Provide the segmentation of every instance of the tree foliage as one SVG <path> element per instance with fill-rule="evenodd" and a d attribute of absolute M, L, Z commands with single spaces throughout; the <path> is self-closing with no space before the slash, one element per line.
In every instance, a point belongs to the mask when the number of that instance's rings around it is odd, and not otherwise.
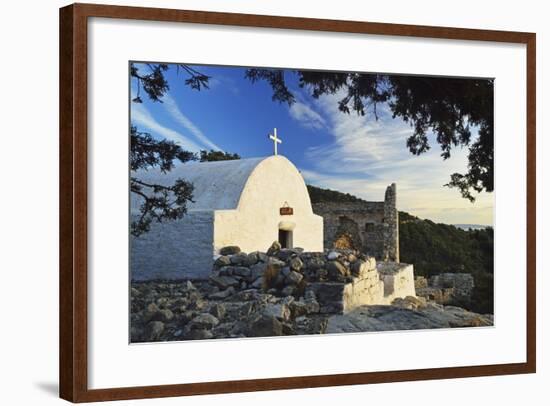
<path fill-rule="evenodd" d="M 493 192 L 493 80 L 375 74 L 269 69 L 254 69 L 246 69 L 245 77 L 253 82 L 266 81 L 273 90 L 272 100 L 291 105 L 297 101 L 286 85 L 285 72 L 297 75 L 300 87 L 306 89 L 315 98 L 331 94 L 343 94 L 337 105 L 341 113 L 365 115 L 370 108 L 378 119 L 377 106 L 386 102 L 394 118 L 398 117 L 412 125 L 413 133 L 405 143 L 412 154 L 419 155 L 431 149 L 428 135 L 430 131 L 434 132 L 443 159 L 449 159 L 453 148 L 468 147 L 468 167 L 466 173 L 453 173 L 447 186 L 457 188 L 465 198 L 475 201 L 473 192 Z M 134 129 L 131 147 L 131 163 L 133 171 L 158 166 L 163 171 L 169 171 L 174 160 L 186 161 L 192 159 L 191 153 L 180 149 L 166 141 L 158 142 Z M 132 193 L 143 193 L 144 189 L 157 190 L 158 197 L 142 208 L 147 212 L 132 230 L 134 234 L 138 235 L 148 230 L 151 222 L 177 217 L 185 213 L 185 199 L 180 211 L 176 210 L 178 199 L 171 203 L 167 200 L 170 195 L 162 185 L 144 185 L 134 176 Z M 144 73 L 133 62 L 130 66 L 130 77 L 137 82 L 137 95 L 131 101 L 142 104 L 142 91 L 154 102 L 162 102 L 162 98 L 170 88 L 165 75 L 169 68 L 167 64 L 142 64 L 148 68 Z M 210 77 L 185 64 L 176 64 L 177 74 L 185 74 L 184 83 L 194 90 L 207 89 Z M 199 159 L 203 161 L 234 159 L 239 155 L 213 151 L 201 151 Z M 184 197 L 183 184 L 173 184 L 171 192 L 177 191 Z M 472 137 L 472 126 L 477 129 L 477 137 Z"/>
<path fill-rule="evenodd" d="M 137 171 L 158 168 L 164 174 L 173 168 L 175 161 L 184 162 L 197 159 L 194 153 L 184 150 L 174 142 L 166 140 L 157 140 L 147 133 L 140 132 L 133 124 L 130 129 L 130 166 L 132 173 L 130 180 L 130 191 L 141 198 L 140 214 L 137 218 L 132 220 L 130 232 L 136 237 L 148 232 L 153 221 L 160 222 L 182 218 L 187 211 L 187 203 L 193 200 L 193 185 L 178 177 L 172 185 L 145 182 L 136 175 Z M 131 100 L 135 103 L 142 103 L 141 93 L 142 89 L 153 102 L 162 102 L 162 98 L 169 90 L 169 85 L 165 77 L 165 73 L 169 68 L 167 64 L 144 64 L 148 70 L 143 73 L 134 63 L 130 63 L 130 75 L 137 83 L 137 96 Z M 208 87 L 209 77 L 187 65 L 179 64 L 177 68 L 177 74 L 181 71 L 187 75 L 184 83 L 197 91 Z"/>
<path fill-rule="evenodd" d="M 130 177 L 130 191 L 141 197 L 140 215 L 131 222 L 131 233 L 135 236 L 139 236 L 149 231 L 152 221 L 161 222 L 182 218 L 187 211 L 187 204 L 193 199 L 193 185 L 179 177 L 171 186 L 145 182 L 136 175 L 137 171 L 157 168 L 163 173 L 169 172 L 173 167 L 176 161 L 183 163 L 193 160 L 200 160 L 200 162 L 240 159 L 239 154 L 210 150 L 202 150 L 197 154 L 184 150 L 178 145 L 172 141 L 155 139 L 150 134 L 138 131 L 135 126 L 131 126 L 130 131 L 131 144 L 130 153 L 130 168 L 134 175 Z M 164 75 L 169 68 L 168 64 L 144 64 L 146 72 L 141 72 L 133 62 L 130 66 L 130 77 L 136 80 L 137 96 L 131 100 L 135 103 L 142 103 L 141 93 L 142 89 L 151 101 L 162 103 L 162 97 L 171 89 Z M 185 64 L 178 64 L 176 67 L 178 76 L 182 71 L 186 76 L 184 83 L 192 89 L 197 90 L 208 89 L 208 82 L 210 77 Z"/>
<path fill-rule="evenodd" d="M 177 179 L 173 185 L 168 186 L 160 184 L 144 182 L 133 174 L 130 178 L 130 191 L 141 197 L 140 215 L 131 222 L 131 234 L 137 237 L 150 230 L 150 226 L 153 221 L 161 222 L 167 220 L 181 219 L 187 211 L 187 202 L 192 201 L 193 185 L 181 179 Z M 158 167 L 163 174 L 173 169 L 174 161 L 186 162 L 197 158 L 194 154 L 184 150 L 178 145 L 171 141 L 165 140 L 157 140 L 147 133 L 139 132 L 135 126 L 131 126 L 130 133 L 131 142 L 130 157 L 130 169 L 135 175 L 136 171 Z"/>
<path fill-rule="evenodd" d="M 200 162 L 220 161 L 233 160 L 240 159 L 241 158 L 238 154 L 221 151 L 209 150 L 211 151 L 204 150 L 200 150 Z"/>
<path fill-rule="evenodd" d="M 137 95 L 132 101 L 136 103 L 142 103 L 141 90 L 143 89 L 150 99 L 155 102 L 162 102 L 162 98 L 170 89 L 169 85 L 165 77 L 165 73 L 169 68 L 168 64 L 150 64 L 152 63 L 142 64 L 150 70 L 148 72 L 142 73 L 134 63 L 130 63 L 130 76 L 136 81 L 137 87 Z M 184 81 L 184 83 L 194 90 L 200 90 L 203 88 L 209 89 L 208 84 L 210 77 L 200 72 L 188 65 L 182 64 L 177 64 L 176 67 L 178 76 L 181 70 L 187 75 Z"/>
<path fill-rule="evenodd" d="M 399 212 L 399 236 L 400 258 L 403 262 L 414 264 L 415 274 L 429 277 L 436 274 L 461 272 L 470 274 L 474 277 L 475 285 L 472 301 L 471 310 L 482 313 L 493 313 L 493 299 L 494 235 L 493 228 L 463 230 L 452 225 L 442 224 L 420 219 L 405 212 Z"/>
<path fill-rule="evenodd" d="M 311 185 L 307 185 L 307 189 L 312 203 L 333 202 L 359 202 L 364 200 L 359 198 L 348 193 L 344 193 L 337 191 L 322 188 Z"/>
<path fill-rule="evenodd" d="M 296 102 L 295 96 L 288 88 L 285 77 L 286 72 L 297 76 L 300 87 L 309 91 L 315 99 L 328 94 L 344 94 L 338 102 L 339 111 L 349 114 L 353 112 L 364 116 L 370 108 L 378 119 L 377 106 L 381 103 L 387 104 L 394 118 L 398 117 L 411 125 L 413 133 L 406 141 L 406 146 L 412 154 L 419 155 L 431 149 L 428 135 L 430 131 L 434 132 L 443 159 L 449 159 L 453 148 L 468 147 L 468 165 L 466 173 L 452 173 L 446 186 L 457 188 L 463 196 L 471 201 L 475 201 L 474 192 L 493 192 L 493 137 L 494 133 L 493 116 L 493 79 L 456 78 L 338 72 L 250 68 L 245 71 L 245 77 L 252 82 L 266 81 L 273 89 L 272 100 L 291 105 Z M 158 102 L 170 88 L 164 74 L 168 69 L 168 64 L 145 64 L 150 70 L 146 73 L 139 72 L 135 65 L 131 63 L 130 76 L 137 81 L 138 89 L 134 102 L 141 103 L 140 90 L 144 90 L 151 100 Z M 210 77 L 185 64 L 176 64 L 177 72 L 186 73 L 185 84 L 196 90 L 207 88 Z M 472 137 L 472 126 L 477 129 L 477 137 Z"/>
<path fill-rule="evenodd" d="M 300 87 L 308 90 L 315 99 L 323 95 L 344 94 L 338 102 L 339 111 L 349 114 L 353 112 L 364 116 L 370 107 L 377 119 L 377 105 L 386 102 L 394 118 L 398 117 L 411 125 L 413 133 L 405 142 L 411 154 L 420 155 L 431 148 L 428 136 L 429 130 L 433 132 L 441 149 L 441 155 L 444 160 L 450 158 L 452 149 L 458 147 L 469 147 L 467 173 L 453 173 L 447 186 L 458 188 L 463 197 L 472 201 L 476 200 L 472 192 L 493 192 L 493 79 L 473 79 L 336 72 L 308 71 L 286 71 L 297 76 Z M 285 78 L 285 70 L 277 69 L 248 69 L 244 75 L 253 82 L 264 80 L 273 88 L 273 100 L 291 105 L 296 101 L 292 92 L 288 89 Z M 478 138 L 472 137 L 472 126 L 478 130 Z"/>

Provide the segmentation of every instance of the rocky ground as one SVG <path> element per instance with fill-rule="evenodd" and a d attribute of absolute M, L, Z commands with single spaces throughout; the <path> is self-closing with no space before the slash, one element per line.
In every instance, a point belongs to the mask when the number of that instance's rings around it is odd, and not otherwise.
<path fill-rule="evenodd" d="M 308 290 L 300 297 L 270 293 L 255 288 L 240 290 L 230 287 L 223 290 L 209 282 L 173 281 L 156 281 L 152 282 L 133 282 L 131 288 L 131 342 L 171 341 L 222 338 L 234 338 L 291 335 L 443 328 L 489 326 L 493 324 L 493 315 L 480 315 L 457 307 L 440 305 L 421 298 L 410 297 L 395 300 L 391 305 L 362 306 L 346 314 L 319 314 L 319 305 L 313 292 Z"/>

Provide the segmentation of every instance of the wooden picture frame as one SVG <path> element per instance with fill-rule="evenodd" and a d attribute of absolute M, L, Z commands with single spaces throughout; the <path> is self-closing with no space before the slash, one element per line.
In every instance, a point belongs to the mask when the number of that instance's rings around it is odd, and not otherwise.
<path fill-rule="evenodd" d="M 74 4 L 60 9 L 60 276 L 60 397 L 73 402 L 84 402 L 253 391 L 331 386 L 513 374 L 534 373 L 536 369 L 536 224 L 536 156 L 535 152 L 536 104 L 535 83 L 536 37 L 534 33 L 514 32 L 316 19 L 146 8 L 83 4 Z M 98 389 L 88 389 L 88 311 L 87 234 L 88 192 L 87 109 L 88 21 L 90 17 L 219 25 L 245 27 L 273 28 L 377 35 L 525 44 L 527 51 L 526 65 L 527 79 L 526 115 L 527 119 L 527 166 L 525 170 L 527 182 L 527 210 L 526 214 L 527 234 L 527 251 L 526 276 L 527 296 L 526 362 L 521 363 L 341 374 L 214 382 L 203 382 L 169 385 Z"/>

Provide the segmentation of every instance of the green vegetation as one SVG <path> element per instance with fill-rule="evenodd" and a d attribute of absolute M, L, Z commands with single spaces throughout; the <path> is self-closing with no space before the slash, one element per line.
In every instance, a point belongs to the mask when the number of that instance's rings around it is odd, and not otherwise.
<path fill-rule="evenodd" d="M 311 185 L 307 185 L 307 187 L 310 197 L 312 203 L 331 202 L 359 202 L 364 200 L 350 194 L 317 187 Z"/>
<path fill-rule="evenodd" d="M 476 285 L 472 301 L 473 305 L 471 310 L 483 313 L 493 313 L 493 227 L 479 230 L 463 230 L 454 226 L 421 219 L 404 212 L 400 212 L 399 238 L 400 252 L 400 258 L 402 262 L 414 264 L 415 274 L 428 277 L 436 274 L 450 272 L 450 273 L 461 272 L 472 274 Z"/>
<path fill-rule="evenodd" d="M 413 264 L 415 268 L 415 275 L 429 277 L 436 274 L 461 272 L 472 274 L 476 285 L 473 296 L 471 310 L 481 313 L 493 313 L 493 229 L 489 228 L 478 230 L 463 230 L 455 226 L 418 218 L 406 212 L 399 212 L 399 232 L 400 260 L 405 263 Z M 352 195 L 308 185 L 308 189 L 312 203 L 327 202 L 354 202 L 363 200 Z"/>
<path fill-rule="evenodd" d="M 200 162 L 222 161 L 229 160 L 234 160 L 242 158 L 238 154 L 220 151 L 211 150 L 209 151 L 205 150 L 201 150 L 199 158 Z"/>

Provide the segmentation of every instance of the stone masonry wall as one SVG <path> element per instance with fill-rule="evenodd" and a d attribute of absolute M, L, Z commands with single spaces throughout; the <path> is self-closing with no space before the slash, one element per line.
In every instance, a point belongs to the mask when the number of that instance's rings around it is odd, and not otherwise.
<path fill-rule="evenodd" d="M 238 246 L 225 247 L 221 249 L 222 255 L 216 259 L 210 282 L 220 290 L 213 295 L 219 299 L 229 297 L 238 291 L 259 290 L 278 297 L 293 296 L 297 298 L 305 295 L 316 299 L 319 313 L 323 314 L 348 312 L 359 306 L 389 304 L 396 298 L 415 297 L 413 265 L 388 262 L 377 264 L 375 258 L 367 256 L 357 251 L 338 249 L 327 250 L 323 252 L 304 252 L 301 248 L 283 249 L 275 241 L 266 253 L 259 252 L 243 253 Z"/>
<path fill-rule="evenodd" d="M 385 194 L 384 207 L 383 236 L 383 255 L 382 259 L 385 261 L 399 262 L 399 225 L 398 212 L 396 202 L 396 184 L 394 183 L 387 187 Z"/>
<path fill-rule="evenodd" d="M 314 213 L 323 217 L 324 223 L 324 245 L 325 249 L 338 248 L 356 249 L 374 257 L 378 260 L 399 262 L 398 219 L 398 213 L 396 205 L 396 187 L 395 182 L 386 189 L 384 202 L 352 202 L 316 203 L 312 205 Z"/>

